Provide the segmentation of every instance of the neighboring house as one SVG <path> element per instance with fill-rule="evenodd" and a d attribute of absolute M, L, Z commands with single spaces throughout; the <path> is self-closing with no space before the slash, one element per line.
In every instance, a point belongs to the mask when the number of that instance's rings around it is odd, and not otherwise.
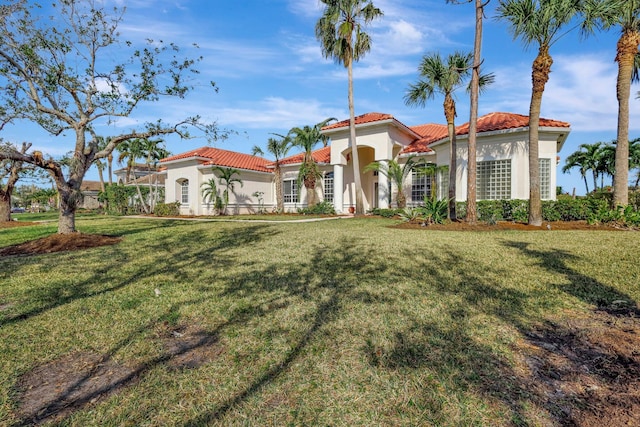
<path fill-rule="evenodd" d="M 115 170 L 113 173 L 116 177 L 116 184 L 128 184 L 133 181 L 142 177 L 155 173 L 157 169 L 153 166 L 149 166 L 145 164 L 136 163 L 132 167 L 130 173 L 131 177 L 127 177 L 128 170 L 126 167 Z"/>
<path fill-rule="evenodd" d="M 257 191 L 263 192 L 264 207 L 271 211 L 275 206 L 275 186 L 272 162 L 256 156 L 208 147 L 204 147 L 161 160 L 161 164 L 166 168 L 166 202 L 180 201 L 182 214 L 203 215 L 213 213 L 212 207 L 203 202 L 200 190 L 202 184 L 212 177 L 211 167 L 216 165 L 240 170 L 244 187 L 236 186 L 235 194 L 230 196 L 230 212 L 239 213 L 255 212 L 258 200 L 250 195 Z M 385 176 L 372 172 L 362 173 L 362 169 L 374 161 L 387 162 L 394 159 L 403 164 L 410 155 L 438 166 L 447 166 L 449 162 L 449 144 L 446 125 L 430 124 L 408 127 L 389 114 L 367 113 L 356 118 L 356 134 L 360 164 L 365 209 L 390 207 L 391 196 L 397 191 L 391 187 Z M 494 199 L 527 199 L 529 184 L 528 161 L 528 116 L 509 113 L 492 113 L 479 118 L 477 137 L 477 200 Z M 332 203 L 338 212 L 346 212 L 349 207 L 355 205 L 354 184 L 349 137 L 349 121 L 346 120 L 323 127 L 322 133 L 330 137 L 331 144 L 313 153 L 322 174 L 316 189 L 321 199 Z M 539 144 L 542 199 L 555 199 L 557 155 L 570 132 L 570 125 L 565 122 L 541 118 L 540 123 Z M 306 206 L 305 188 L 299 188 L 297 172 L 302 160 L 302 153 L 281 160 L 286 212 Z M 415 172 L 405 181 L 404 188 L 409 205 L 421 204 L 425 194 L 429 194 L 434 184 L 441 199 L 447 196 L 448 172 L 441 170 L 435 177 L 421 176 Z M 466 201 L 468 123 L 457 127 L 457 200 Z"/>
<path fill-rule="evenodd" d="M 79 204 L 79 208 L 90 209 L 95 209 L 100 208 L 101 204 L 98 200 L 98 194 L 101 190 L 101 185 L 100 181 L 83 180 L 81 185 L 80 190 L 83 196 L 82 200 Z"/>

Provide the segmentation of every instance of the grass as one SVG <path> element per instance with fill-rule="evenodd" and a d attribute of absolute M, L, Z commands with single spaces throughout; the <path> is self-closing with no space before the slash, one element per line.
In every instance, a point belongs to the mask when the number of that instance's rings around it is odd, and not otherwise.
<path fill-rule="evenodd" d="M 534 326 L 620 300 L 640 301 L 637 234 L 624 232 L 521 232 L 461 233 L 390 229 L 393 220 L 365 219 L 283 224 L 169 221 L 122 218 L 80 218 L 77 227 L 87 233 L 123 235 L 120 245 L 82 251 L 26 257 L 0 257 L 0 421 L 5 424 L 19 423 L 20 377 L 38 366 L 78 354 L 104 354 L 113 366 L 135 370 L 135 378 L 119 384 L 115 391 L 56 421 L 65 425 L 423 425 L 444 426 L 531 425 L 552 416 L 518 390 L 514 343 Z M 206 359 L 193 368 L 174 368 L 167 355 L 165 330 L 185 331 L 193 327 L 216 339 Z M 0 230 L 0 248 L 56 231 L 50 224 Z"/>

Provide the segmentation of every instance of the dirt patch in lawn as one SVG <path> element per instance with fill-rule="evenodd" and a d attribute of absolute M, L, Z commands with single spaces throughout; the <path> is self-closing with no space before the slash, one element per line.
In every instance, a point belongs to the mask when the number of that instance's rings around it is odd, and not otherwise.
<path fill-rule="evenodd" d="M 156 358 L 135 366 L 115 362 L 110 356 L 87 352 L 74 352 L 35 368 L 21 377 L 16 386 L 18 397 L 18 410 L 16 414 L 21 425 L 38 424 L 63 419 L 83 407 L 93 404 L 134 383 L 150 369 L 159 365 L 165 365 L 172 370 L 196 368 L 219 357 L 224 351 L 224 347 L 219 344 L 217 335 L 193 325 L 170 327 L 166 322 L 155 328 L 153 338 L 161 343 L 163 350 L 162 354 Z"/>
<path fill-rule="evenodd" d="M 0 249 L 0 256 L 19 255 L 29 255 L 68 251 L 73 251 L 115 244 L 119 243 L 122 239 L 122 237 L 102 235 L 86 234 L 77 232 L 66 234 L 54 234 L 46 237 L 7 247 Z"/>
<path fill-rule="evenodd" d="M 608 310 L 598 310 L 584 316 L 577 315 L 559 323 L 548 323 L 528 332 L 523 340 L 518 343 L 516 350 L 519 356 L 516 371 L 521 391 L 525 391 L 526 400 L 530 400 L 539 408 L 544 408 L 559 425 L 589 427 L 601 427 L 605 419 L 607 425 L 624 426 L 638 425 L 640 418 L 640 311 L 635 307 L 628 309 L 621 307 Z"/>
<path fill-rule="evenodd" d="M 39 224 L 35 222 L 19 221 L 0 221 L 0 229 L 5 228 L 12 228 L 26 226 L 31 226 Z"/>
<path fill-rule="evenodd" d="M 603 230 L 612 231 L 621 229 L 610 226 L 602 225 L 593 225 L 589 224 L 585 221 L 567 221 L 545 222 L 540 226 L 533 226 L 525 223 L 506 221 L 500 221 L 494 224 L 489 224 L 485 222 L 479 222 L 472 224 L 462 221 L 455 221 L 442 224 L 426 224 L 422 221 L 415 221 L 411 222 L 405 222 L 392 226 L 393 228 L 408 229 L 434 230 L 443 231 L 499 231 L 506 230 L 529 231 L 580 230 Z"/>

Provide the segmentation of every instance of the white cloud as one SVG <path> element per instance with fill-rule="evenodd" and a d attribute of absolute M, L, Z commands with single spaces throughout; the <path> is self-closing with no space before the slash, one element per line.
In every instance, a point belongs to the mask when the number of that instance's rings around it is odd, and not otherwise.
<path fill-rule="evenodd" d="M 555 55 L 549 82 L 546 86 L 542 102 L 541 116 L 570 122 L 574 131 L 615 131 L 617 124 L 617 108 L 616 89 L 617 67 L 615 62 L 602 61 L 603 55 L 598 53 L 576 55 Z M 490 89 L 491 99 L 487 101 L 493 111 L 515 111 L 527 114 L 531 93 L 531 64 L 522 64 L 518 66 L 496 72 L 496 86 Z M 632 99 L 630 125 L 631 129 L 640 129 L 640 110 L 637 106 L 638 100 Z M 637 84 L 631 93 L 637 93 Z"/>
<path fill-rule="evenodd" d="M 224 126 L 229 126 L 239 129 L 289 129 L 293 127 L 317 123 L 329 117 L 343 117 L 347 115 L 345 110 L 326 107 L 316 99 L 287 99 L 279 97 L 270 97 L 254 102 L 249 105 L 230 108 L 223 108 L 215 110 L 211 113 L 217 115 L 219 123 Z"/>

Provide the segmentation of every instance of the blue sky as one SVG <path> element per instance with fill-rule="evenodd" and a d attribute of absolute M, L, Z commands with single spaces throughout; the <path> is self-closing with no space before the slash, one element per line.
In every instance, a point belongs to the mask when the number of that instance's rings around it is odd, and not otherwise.
<path fill-rule="evenodd" d="M 342 66 L 322 58 L 319 45 L 314 35 L 314 26 L 323 9 L 317 0 L 152 0 L 105 1 L 106 6 L 126 5 L 127 10 L 120 28 L 122 39 L 137 42 L 150 38 L 176 43 L 194 54 L 203 56 L 196 90 L 183 100 L 169 99 L 140 108 L 132 117 L 98 129 L 105 136 L 127 131 L 137 124 L 160 118 L 169 121 L 195 114 L 236 132 L 228 140 L 215 143 L 217 147 L 249 153 L 253 145 L 263 146 L 272 133 L 285 133 L 293 126 L 312 125 L 328 117 L 348 118 L 346 70 Z M 435 99 L 424 108 L 406 107 L 403 98 L 409 84 L 417 80 L 417 67 L 423 55 L 438 51 L 444 56 L 457 50 L 472 51 L 475 13 L 471 4 L 451 5 L 442 0 L 375 0 L 376 4 L 386 15 L 367 30 L 373 38 L 372 51 L 354 67 L 356 115 L 374 111 L 393 114 L 398 120 L 410 126 L 429 122 L 444 123 L 441 99 Z M 561 153 L 561 162 L 581 144 L 615 139 L 617 114 L 615 49 L 619 31 L 615 30 L 582 39 L 576 30 L 552 47 L 554 63 L 542 104 L 542 116 L 572 123 L 572 132 Z M 495 72 L 497 82 L 480 97 L 480 114 L 499 111 L 527 114 L 531 89 L 530 76 L 531 64 L 537 53 L 535 47 L 525 50 L 521 42 L 513 40 L 505 23 L 493 19 L 497 0 L 492 0 L 487 10 L 483 41 L 484 72 Z M 24 123 L 5 128 L 1 136 L 10 141 L 31 140 L 37 149 L 56 157 L 67 152 L 74 146 L 72 134 L 52 138 Z M 200 138 L 189 140 L 167 137 L 167 148 L 175 154 L 205 145 L 207 140 Z M 634 85 L 631 105 L 630 138 L 640 137 L 640 101 L 634 98 L 640 87 Z M 558 185 L 584 193 L 584 186 L 576 172 L 570 175 L 559 173 Z M 468 95 L 462 91 L 457 95 L 458 125 L 469 120 Z M 211 79 L 219 88 L 217 95 L 206 86 Z M 85 179 L 97 179 L 97 172 L 92 168 Z M 189 49 L 193 43 L 200 45 L 196 52 Z"/>

